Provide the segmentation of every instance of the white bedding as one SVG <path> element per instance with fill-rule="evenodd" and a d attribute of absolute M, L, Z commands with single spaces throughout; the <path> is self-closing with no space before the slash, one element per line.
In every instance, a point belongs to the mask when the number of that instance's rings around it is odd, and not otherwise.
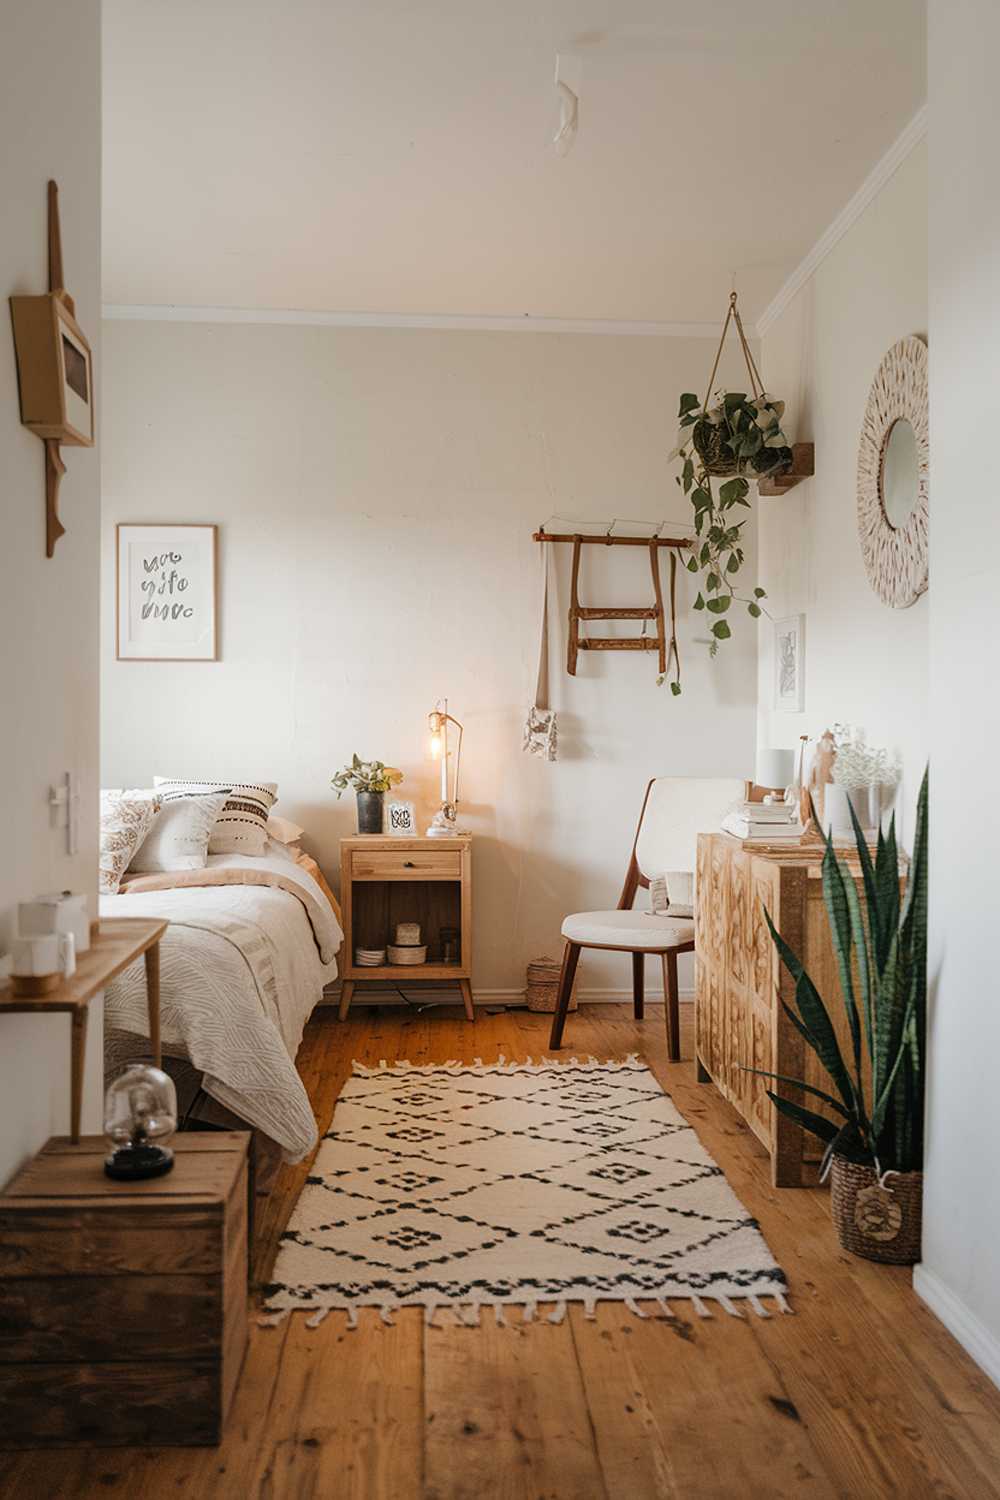
<path fill-rule="evenodd" d="M 273 848 L 262 858 L 234 855 L 210 856 L 202 878 L 213 883 L 195 887 L 190 883 L 200 872 L 182 872 L 176 877 L 155 877 L 158 889 L 133 889 L 100 899 L 102 916 L 159 916 L 171 922 L 161 942 L 161 1027 L 164 1052 L 189 1059 L 203 1074 L 206 1093 L 278 1142 L 287 1161 L 301 1160 L 315 1145 L 316 1131 L 310 1102 L 293 1063 L 306 1020 L 337 972 L 335 958 L 343 936 L 332 908 L 316 882 L 282 851 Z M 106 1042 L 112 1062 L 126 1058 L 135 1036 L 148 1037 L 144 968 L 140 959 L 109 986 L 105 995 Z M 184 881 L 167 889 L 158 884 L 170 878 Z M 230 874 L 234 883 L 218 884 Z"/>

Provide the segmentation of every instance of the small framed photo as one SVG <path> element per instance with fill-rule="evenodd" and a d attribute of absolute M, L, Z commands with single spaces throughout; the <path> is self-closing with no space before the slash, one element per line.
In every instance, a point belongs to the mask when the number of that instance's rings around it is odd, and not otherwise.
<path fill-rule="evenodd" d="M 774 709 L 801 713 L 804 709 L 804 642 L 805 618 L 803 613 L 774 621 Z"/>
<path fill-rule="evenodd" d="M 117 654 L 118 660 L 217 660 L 216 596 L 217 576 L 217 527 L 213 525 L 155 524 L 119 524 L 116 528 Z"/>
<path fill-rule="evenodd" d="M 385 814 L 385 831 L 388 835 L 403 837 L 414 837 L 417 832 L 415 806 L 412 802 L 391 801 L 386 805 Z"/>

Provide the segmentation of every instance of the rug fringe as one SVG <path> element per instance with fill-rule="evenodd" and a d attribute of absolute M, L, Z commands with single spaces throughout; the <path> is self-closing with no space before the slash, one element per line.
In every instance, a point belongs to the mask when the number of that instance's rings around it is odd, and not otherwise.
<path fill-rule="evenodd" d="M 507 1307 L 521 1307 L 521 1325 L 537 1321 L 539 1302 L 552 1302 L 552 1310 L 541 1320 L 554 1325 L 565 1322 L 571 1303 L 582 1304 L 585 1320 L 594 1321 L 598 1303 L 623 1306 L 635 1317 L 646 1320 L 652 1316 L 639 1305 L 639 1300 L 656 1303 L 664 1317 L 675 1320 L 678 1315 L 671 1303 L 688 1302 L 699 1319 L 711 1320 L 714 1316 L 707 1302 L 713 1302 L 732 1318 L 746 1321 L 737 1303 L 747 1302 L 758 1317 L 767 1319 L 773 1316 L 764 1299 L 772 1299 L 779 1314 L 794 1313 L 784 1290 L 738 1293 L 735 1298 L 723 1293 L 665 1290 L 658 1294 L 644 1293 L 611 1298 L 585 1291 L 578 1297 L 562 1295 L 553 1297 L 514 1295 L 507 1299 L 488 1298 L 462 1303 L 423 1302 L 346 1303 L 307 1307 L 264 1308 L 256 1321 L 260 1327 L 275 1327 L 295 1311 L 309 1312 L 304 1325 L 311 1330 L 319 1327 L 332 1310 L 346 1311 L 348 1330 L 357 1329 L 360 1306 L 372 1306 L 377 1309 L 381 1323 L 389 1327 L 396 1327 L 394 1314 L 408 1307 L 423 1307 L 425 1327 L 442 1327 L 437 1317 L 443 1309 L 452 1313 L 453 1326 L 480 1327 L 483 1307 L 491 1309 L 497 1327 L 510 1327 L 506 1314 Z"/>
<path fill-rule="evenodd" d="M 598 1069 L 612 1071 L 643 1070 L 645 1065 L 634 1052 L 623 1059 L 602 1060 L 593 1056 L 558 1059 L 543 1057 L 536 1062 L 529 1056 L 525 1062 L 508 1062 L 505 1055 L 501 1053 L 496 1063 L 484 1063 L 480 1057 L 470 1064 L 454 1058 L 442 1063 L 416 1065 L 402 1059 L 391 1064 L 385 1059 L 381 1059 L 376 1067 L 352 1060 L 354 1076 L 365 1078 L 411 1074 L 456 1073 L 461 1072 L 482 1076 L 500 1073 L 530 1072 L 534 1073 L 571 1068 L 582 1070 Z"/>

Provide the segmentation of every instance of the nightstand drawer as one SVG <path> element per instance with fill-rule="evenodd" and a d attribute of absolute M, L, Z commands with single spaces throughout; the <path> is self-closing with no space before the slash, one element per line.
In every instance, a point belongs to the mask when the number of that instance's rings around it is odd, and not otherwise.
<path fill-rule="evenodd" d="M 462 873 L 462 854 L 460 850 L 379 850 L 355 850 L 351 851 L 351 877 L 355 880 L 460 880 Z"/>

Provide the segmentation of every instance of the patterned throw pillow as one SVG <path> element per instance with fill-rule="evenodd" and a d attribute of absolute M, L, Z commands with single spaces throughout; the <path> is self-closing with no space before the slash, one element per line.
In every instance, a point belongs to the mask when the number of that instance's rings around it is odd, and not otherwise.
<path fill-rule="evenodd" d="M 129 868 L 131 873 L 160 873 L 205 868 L 210 838 L 217 818 L 230 794 L 229 787 L 218 791 L 175 797 L 169 801 L 165 799 L 148 834 L 134 856 Z"/>
<path fill-rule="evenodd" d="M 212 854 L 232 853 L 256 856 L 264 855 L 267 841 L 267 817 L 277 798 L 277 784 L 268 782 L 253 784 L 234 782 L 177 780 L 155 777 L 154 785 L 165 806 L 177 798 L 204 794 L 228 789 L 225 803 L 218 817 L 209 842 L 208 852 Z"/>
<path fill-rule="evenodd" d="M 100 792 L 99 890 L 103 894 L 117 894 L 123 876 L 131 860 L 151 829 L 157 815 L 159 803 L 152 791 L 129 791 L 108 789 Z"/>

